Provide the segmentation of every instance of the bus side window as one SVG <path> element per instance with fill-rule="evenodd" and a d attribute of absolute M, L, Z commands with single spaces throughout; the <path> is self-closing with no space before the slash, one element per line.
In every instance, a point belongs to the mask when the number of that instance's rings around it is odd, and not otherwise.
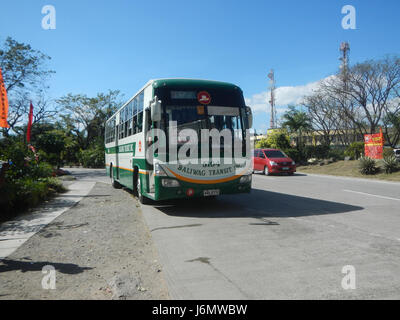
<path fill-rule="evenodd" d="M 142 132 L 143 122 L 143 111 L 142 111 L 137 114 L 137 133 Z"/>
<path fill-rule="evenodd" d="M 136 123 L 137 119 L 135 115 L 132 119 L 132 131 L 134 135 L 136 132 Z"/>
<path fill-rule="evenodd" d="M 130 137 L 133 133 L 133 125 L 132 118 L 128 120 L 128 134 Z"/>
<path fill-rule="evenodd" d="M 124 124 L 124 128 L 125 136 L 126 138 L 129 134 L 128 129 L 128 122 L 130 121 L 126 121 Z"/>

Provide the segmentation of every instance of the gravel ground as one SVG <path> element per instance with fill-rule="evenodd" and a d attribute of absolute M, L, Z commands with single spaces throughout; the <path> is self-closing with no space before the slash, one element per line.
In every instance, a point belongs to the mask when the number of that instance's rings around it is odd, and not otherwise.
<path fill-rule="evenodd" d="M 113 189 L 110 185 L 98 182 L 88 195 L 76 205 L 64 213 L 31 238 L 15 252 L 0 263 L 0 299 L 169 299 L 169 298 L 157 252 L 148 229 L 143 219 L 140 206 L 135 198 L 127 191 Z M 43 276 L 42 268 L 47 265 L 53 266 L 56 271 L 56 289 L 42 289 Z"/>

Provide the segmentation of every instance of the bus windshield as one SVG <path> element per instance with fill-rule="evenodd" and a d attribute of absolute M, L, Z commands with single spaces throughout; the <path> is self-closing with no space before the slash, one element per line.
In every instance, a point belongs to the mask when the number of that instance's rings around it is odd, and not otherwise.
<path fill-rule="evenodd" d="M 178 130 L 189 128 L 197 131 L 203 129 L 216 129 L 220 131 L 224 129 L 236 130 L 241 128 L 241 120 L 239 114 L 239 108 L 230 107 L 206 106 L 173 106 L 166 106 L 166 120 L 168 122 L 166 125 L 167 128 L 172 121 L 175 121 L 178 128 Z"/>

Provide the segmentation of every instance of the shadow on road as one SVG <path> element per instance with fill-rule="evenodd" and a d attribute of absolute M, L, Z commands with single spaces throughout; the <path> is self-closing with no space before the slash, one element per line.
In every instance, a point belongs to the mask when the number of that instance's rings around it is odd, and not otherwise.
<path fill-rule="evenodd" d="M 276 176 L 283 177 L 288 177 L 286 178 L 290 179 L 294 177 L 303 177 L 308 175 L 303 173 L 297 173 L 297 172 L 292 175 L 288 175 L 287 173 L 276 173 L 269 175 L 272 177 Z M 265 176 L 262 171 L 256 171 L 253 175 Z M 265 177 L 266 179 L 269 177 Z"/>
<path fill-rule="evenodd" d="M 254 218 L 267 217 L 295 217 L 317 215 L 345 213 L 362 210 L 362 207 L 350 205 L 342 203 L 304 197 L 256 189 L 252 189 L 250 194 L 227 195 L 212 199 L 203 198 L 186 200 L 172 200 L 155 203 L 153 206 L 165 214 L 172 216 L 216 218 L 235 218 L 250 217 Z"/>
<path fill-rule="evenodd" d="M 11 271 L 16 271 L 18 270 L 22 272 L 37 271 L 41 271 L 44 266 L 49 265 L 53 266 L 56 270 L 62 273 L 67 274 L 78 274 L 83 272 L 86 270 L 90 270 L 94 268 L 88 267 L 81 267 L 75 264 L 64 263 L 44 262 L 19 261 L 13 260 L 3 259 L 5 260 L 0 260 L 0 273 Z"/>

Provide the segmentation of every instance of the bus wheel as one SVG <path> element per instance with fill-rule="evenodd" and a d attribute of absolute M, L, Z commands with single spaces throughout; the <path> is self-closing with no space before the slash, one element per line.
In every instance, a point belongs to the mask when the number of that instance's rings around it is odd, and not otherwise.
<path fill-rule="evenodd" d="M 134 178 L 134 182 L 135 188 L 134 192 L 138 199 L 140 203 L 144 204 L 148 204 L 150 203 L 150 199 L 144 196 L 142 193 L 140 179 L 138 170 L 135 170 Z"/>
<path fill-rule="evenodd" d="M 122 187 L 121 184 L 114 179 L 114 174 L 112 164 L 110 167 L 110 173 L 112 185 L 114 188 L 119 189 Z"/>

